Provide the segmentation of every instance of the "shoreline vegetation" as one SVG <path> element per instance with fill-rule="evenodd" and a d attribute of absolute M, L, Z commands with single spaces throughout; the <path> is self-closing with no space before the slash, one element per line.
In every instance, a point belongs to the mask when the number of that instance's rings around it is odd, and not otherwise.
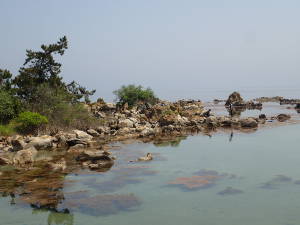
<path fill-rule="evenodd" d="M 113 166 L 115 158 L 109 151 L 108 144 L 119 141 L 132 140 L 140 140 L 144 142 L 155 142 L 160 143 L 166 140 L 179 138 L 187 135 L 200 133 L 210 135 L 210 133 L 222 130 L 254 131 L 262 127 L 272 126 L 276 124 L 289 124 L 293 119 L 291 115 L 285 114 L 269 115 L 261 114 L 257 116 L 245 117 L 240 116 L 245 110 L 262 110 L 265 102 L 275 102 L 281 105 L 289 105 L 289 108 L 300 112 L 300 99 L 285 99 L 281 97 L 262 97 L 249 101 L 245 101 L 238 92 L 234 92 L 225 100 L 214 100 L 214 104 L 223 104 L 229 115 L 217 116 L 199 100 L 181 100 L 174 102 L 160 100 L 150 88 L 145 89 L 141 86 L 131 85 L 123 86 L 114 92 L 117 98 L 115 103 L 107 103 L 101 98 L 92 103 L 89 98 L 96 90 L 89 91 L 75 82 L 65 83 L 60 75 L 61 69 L 61 64 L 55 61 L 54 55 L 62 56 L 68 47 L 67 38 L 63 37 L 56 44 L 42 45 L 40 51 L 27 50 L 25 63 L 20 69 L 18 75 L 14 76 L 7 70 L 0 70 L 0 193 L 7 195 L 20 196 L 21 200 L 37 208 L 44 208 L 56 211 L 62 199 L 63 177 L 70 173 L 74 173 L 82 168 L 98 172 L 108 171 Z M 137 204 L 137 200 L 132 196 L 118 196 L 119 199 L 130 199 L 133 205 Z M 53 157 L 39 157 L 41 151 L 53 152 Z M 106 196 L 108 202 L 115 200 Z"/>

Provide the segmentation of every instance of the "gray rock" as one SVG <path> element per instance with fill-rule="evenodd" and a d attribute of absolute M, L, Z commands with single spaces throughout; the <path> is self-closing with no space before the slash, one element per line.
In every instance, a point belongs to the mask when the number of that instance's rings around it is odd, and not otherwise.
<path fill-rule="evenodd" d="M 45 136 L 36 137 L 32 137 L 28 139 L 29 143 L 25 146 L 28 147 L 33 147 L 38 150 L 47 149 L 52 149 L 53 147 L 53 143 L 55 139 L 54 137 L 49 136 L 45 135 Z"/>
<path fill-rule="evenodd" d="M 132 120 L 128 119 L 123 119 L 125 120 L 119 120 L 118 127 L 121 128 L 125 128 L 125 127 L 129 128 L 133 128 L 134 126 L 134 122 Z"/>
<path fill-rule="evenodd" d="M 87 141 L 92 139 L 94 137 L 85 132 L 80 130 L 73 130 L 73 133 L 75 133 L 77 138 L 83 140 Z"/>
<path fill-rule="evenodd" d="M 34 159 L 37 154 L 37 150 L 34 147 L 30 147 L 30 148 L 18 151 L 13 158 L 13 163 L 16 165 L 22 165 L 29 164 L 34 162 Z"/>
<path fill-rule="evenodd" d="M 100 135 L 97 131 L 93 129 L 89 129 L 88 131 L 87 129 L 87 133 L 92 136 L 95 137 L 101 136 Z"/>

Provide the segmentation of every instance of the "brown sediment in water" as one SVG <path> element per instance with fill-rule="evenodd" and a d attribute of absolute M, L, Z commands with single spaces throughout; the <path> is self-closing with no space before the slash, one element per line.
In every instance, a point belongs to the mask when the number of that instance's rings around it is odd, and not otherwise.
<path fill-rule="evenodd" d="M 141 204 L 141 200 L 133 194 L 108 194 L 106 195 L 99 195 L 93 196 L 77 199 L 66 199 L 64 205 L 66 208 L 73 209 L 71 210 L 83 213 L 94 216 L 108 215 L 115 214 L 121 211 L 133 210 Z"/>
<path fill-rule="evenodd" d="M 215 184 L 215 181 L 220 177 L 216 176 L 213 176 L 210 175 L 206 176 L 199 176 L 185 177 L 181 177 L 177 178 L 174 180 L 169 182 L 168 184 L 171 185 L 179 185 L 179 186 L 189 190 L 191 190 L 203 188 L 207 188 Z"/>
<path fill-rule="evenodd" d="M 227 173 L 220 173 L 214 170 L 211 170 L 203 169 L 193 173 L 196 175 L 189 177 L 181 177 L 177 178 L 174 180 L 169 182 L 168 185 L 176 185 L 185 190 L 194 190 L 211 187 L 215 185 L 217 181 L 223 178 L 233 179 L 238 177 L 236 175 Z"/>

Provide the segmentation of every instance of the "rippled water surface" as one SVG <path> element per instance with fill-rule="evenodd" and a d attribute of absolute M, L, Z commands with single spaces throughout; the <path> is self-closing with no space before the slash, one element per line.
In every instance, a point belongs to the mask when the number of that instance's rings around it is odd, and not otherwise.
<path fill-rule="evenodd" d="M 199 135 L 176 139 L 171 142 L 148 144 L 139 143 L 127 144 L 116 143 L 112 151 L 117 158 L 116 164 L 107 172 L 100 173 L 85 171 L 80 171 L 65 177 L 65 185 L 62 191 L 64 198 L 59 207 L 63 213 L 46 210 L 35 209 L 23 202 L 13 198 L 16 204 L 12 204 L 12 197 L 3 197 L 0 201 L 0 224 L 11 225 L 66 224 L 91 225 L 95 224 L 108 225 L 151 225 L 155 224 L 172 225 L 179 225 L 183 224 L 196 225 L 296 225 L 300 224 L 300 162 L 299 135 L 300 125 L 289 125 L 275 128 L 261 130 L 248 134 L 234 133 L 231 140 L 230 134 L 224 133 L 215 134 L 211 137 Z M 155 159 L 150 162 L 127 162 L 151 152 Z"/>

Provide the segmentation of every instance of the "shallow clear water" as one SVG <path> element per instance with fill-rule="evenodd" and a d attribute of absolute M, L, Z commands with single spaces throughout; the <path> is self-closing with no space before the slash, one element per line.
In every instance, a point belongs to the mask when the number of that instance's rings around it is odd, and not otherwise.
<path fill-rule="evenodd" d="M 136 143 L 127 145 L 123 144 L 116 144 L 121 147 L 111 150 L 118 159 L 115 165 L 108 173 L 89 173 L 71 174 L 66 177 L 66 181 L 73 180 L 72 185 L 66 185 L 63 191 L 66 197 L 65 204 L 73 198 L 68 199 L 68 193 L 76 191 L 85 191 L 89 196 L 119 194 L 133 194 L 141 203 L 125 210 L 127 202 L 123 202 L 124 207 L 120 207 L 116 210 L 99 211 L 86 207 L 78 207 L 72 211 L 72 204 L 66 204 L 72 213 L 66 214 L 33 209 L 23 204 L 10 205 L 10 198 L 0 198 L 0 224 L 7 225 L 67 224 L 90 225 L 96 224 L 107 225 L 129 224 L 134 225 L 151 225 L 155 224 L 174 225 L 180 224 L 199 225 L 291 225 L 300 224 L 300 186 L 297 181 L 300 177 L 299 125 L 290 125 L 269 129 L 265 129 L 249 134 L 234 133 L 232 141 L 229 141 L 231 134 L 219 133 L 211 137 L 199 135 L 189 137 L 176 144 L 168 145 L 168 143 L 158 146 L 151 144 Z M 193 177 L 199 170 L 215 170 L 219 174 L 227 173 L 204 188 L 188 189 L 181 185 L 167 184 L 179 177 Z M 154 160 L 150 162 L 131 163 L 127 162 L 148 152 L 154 153 Z M 105 207 L 106 202 L 100 199 L 96 205 Z M 228 187 L 232 187 L 233 192 L 228 191 L 222 192 Z"/>

